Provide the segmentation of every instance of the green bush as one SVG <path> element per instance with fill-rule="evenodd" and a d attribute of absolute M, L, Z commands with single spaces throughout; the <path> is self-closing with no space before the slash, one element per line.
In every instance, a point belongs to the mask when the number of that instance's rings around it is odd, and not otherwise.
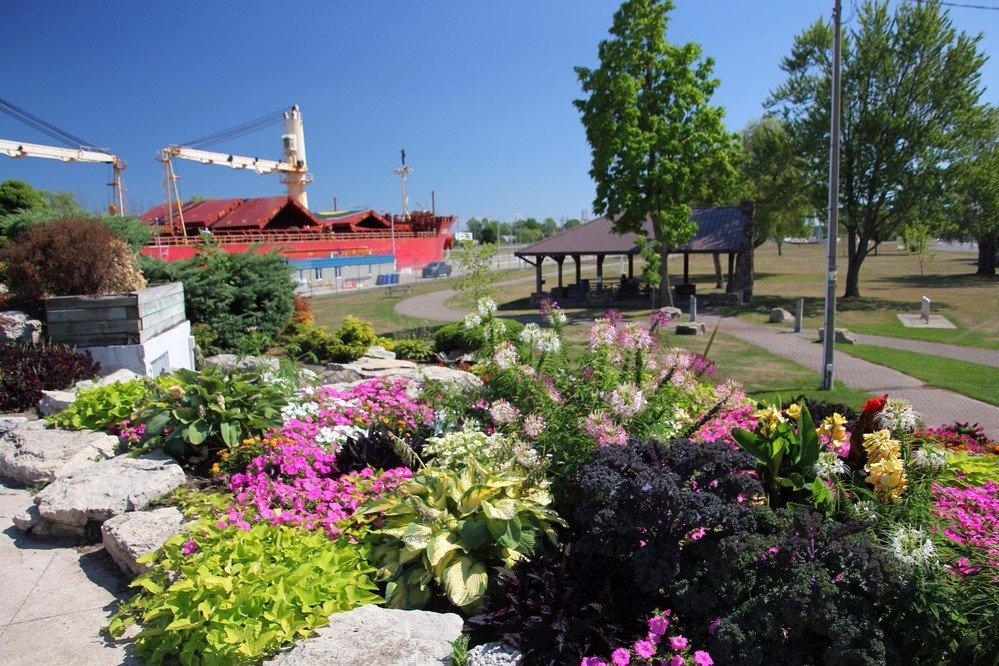
<path fill-rule="evenodd" d="M 78 391 L 76 398 L 70 406 L 46 418 L 49 425 L 58 428 L 76 430 L 104 430 L 110 425 L 129 418 L 147 399 L 149 392 L 145 381 L 140 378 L 126 382 L 119 382 L 104 386 L 98 386 Z"/>
<path fill-rule="evenodd" d="M 437 351 L 447 353 L 458 350 L 475 351 L 481 347 L 484 341 L 480 328 L 470 329 L 466 328 L 462 322 L 456 322 L 442 327 L 435 333 L 435 343 Z M 512 341 L 516 340 L 524 328 L 524 324 L 516 320 L 503 318 L 498 320 L 504 323 L 505 329 L 505 339 Z"/>
<path fill-rule="evenodd" d="M 153 385 L 154 391 L 149 402 L 139 414 L 138 420 L 146 425 L 140 445 L 143 451 L 162 445 L 165 451 L 182 462 L 199 469 L 207 468 L 209 460 L 222 450 L 236 450 L 245 439 L 260 435 L 281 423 L 281 410 L 286 403 L 291 387 L 277 377 L 272 378 L 255 369 L 233 369 L 212 366 L 201 372 L 180 369 L 174 376 L 178 384 L 166 388 Z"/>
<path fill-rule="evenodd" d="M 288 527 L 272 527 L 261 522 L 245 531 L 235 527 L 219 529 L 207 521 L 168 540 L 157 555 L 145 555 L 145 561 L 157 561 L 151 569 L 130 584 L 140 592 L 124 604 L 112 618 L 106 630 L 113 637 L 121 636 L 129 625 L 138 622 L 144 629 L 132 641 L 140 657 L 149 664 L 161 664 L 165 658 L 176 656 L 182 664 L 258 664 L 265 656 L 327 624 L 329 615 L 380 601 L 362 547 L 343 540 L 331 541 L 322 529 L 312 532 Z"/>
<path fill-rule="evenodd" d="M 171 263 L 143 258 L 141 266 L 149 282 L 181 281 L 184 285 L 187 316 L 194 325 L 201 324 L 216 333 L 214 341 L 202 333 L 201 340 L 212 346 L 205 348 L 206 353 L 226 352 L 237 353 L 245 348 L 247 336 L 255 336 L 255 346 L 260 346 L 260 340 L 270 345 L 290 321 L 293 310 L 294 285 L 289 266 L 278 254 L 249 252 L 229 254 L 215 246 L 207 245 L 192 258 Z"/>
<path fill-rule="evenodd" d="M 0 217 L 0 245 L 4 244 L 25 231 L 30 227 L 42 224 L 54 219 L 69 216 L 80 218 L 94 219 L 106 225 L 113 235 L 124 242 L 135 251 L 148 244 L 152 238 L 152 232 L 148 224 L 135 217 L 103 216 L 93 217 L 83 211 L 75 211 L 44 209 L 21 211 Z"/>
<path fill-rule="evenodd" d="M 422 468 L 396 492 L 370 504 L 362 511 L 382 516 L 382 525 L 368 536 L 374 545 L 373 560 L 380 565 L 380 574 L 387 583 L 385 596 L 389 607 L 406 609 L 422 607 L 430 601 L 432 594 L 431 582 L 440 588 L 451 603 L 464 611 L 476 607 L 485 595 L 489 581 L 488 569 L 499 564 L 509 567 L 532 551 L 539 536 L 555 540 L 554 524 L 563 524 L 555 512 L 548 508 L 552 498 L 543 484 L 531 484 L 525 476 L 513 471 L 487 471 L 471 460 L 461 471 L 429 467 Z"/>
<path fill-rule="evenodd" d="M 297 359 L 316 363 L 337 362 L 350 362 L 362 356 L 373 343 L 382 342 L 375 336 L 373 326 L 369 323 L 348 315 L 337 330 L 332 331 L 311 321 L 302 321 L 292 322 L 285 331 L 282 337 L 286 354 Z"/>
<path fill-rule="evenodd" d="M 398 339 L 393 341 L 393 350 L 395 351 L 397 358 L 416 361 L 426 361 L 432 358 L 434 354 L 434 346 L 429 342 L 425 340 L 413 339 Z"/>

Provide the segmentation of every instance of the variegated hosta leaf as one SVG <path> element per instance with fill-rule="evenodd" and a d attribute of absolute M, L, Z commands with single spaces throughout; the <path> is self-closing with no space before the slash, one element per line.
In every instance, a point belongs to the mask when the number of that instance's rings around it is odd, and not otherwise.
<path fill-rule="evenodd" d="M 475 603 L 484 595 L 488 582 L 487 572 L 483 564 L 465 557 L 457 557 L 444 572 L 444 589 L 449 599 L 457 606 L 462 607 Z"/>
<path fill-rule="evenodd" d="M 481 504 L 483 511 L 487 517 L 498 520 L 511 520 L 517 515 L 517 505 L 515 501 L 511 499 L 499 499 L 491 502 L 487 500 L 483 500 Z"/>
<path fill-rule="evenodd" d="M 493 496 L 497 493 L 496 489 L 479 485 L 475 485 L 465 491 L 458 501 L 458 509 L 462 516 L 477 510 L 483 500 Z"/>
<path fill-rule="evenodd" d="M 407 547 L 416 550 L 420 550 L 425 549 L 432 535 L 432 529 L 428 526 L 416 523 L 410 523 L 405 529 L 400 538 Z"/>
<path fill-rule="evenodd" d="M 437 565 L 448 552 L 462 548 L 459 544 L 457 535 L 449 531 L 442 531 L 433 535 L 426 548 L 426 552 L 428 560 L 431 566 Z"/>

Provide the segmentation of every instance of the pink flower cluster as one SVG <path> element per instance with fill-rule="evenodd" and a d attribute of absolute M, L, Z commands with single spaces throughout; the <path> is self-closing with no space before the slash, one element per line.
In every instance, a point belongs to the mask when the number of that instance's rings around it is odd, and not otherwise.
<path fill-rule="evenodd" d="M 999 568 L 999 484 L 993 481 L 988 481 L 982 485 L 969 487 L 943 486 L 934 482 L 932 487 L 934 516 L 945 521 L 946 525 L 943 530 L 944 537 L 955 543 L 983 552 L 991 568 Z M 978 570 L 971 566 L 966 558 L 961 558 L 954 570 L 963 576 Z"/>
<path fill-rule="evenodd" d="M 595 440 L 598 447 L 609 446 L 622 446 L 627 445 L 628 435 L 624 428 L 612 421 L 606 413 L 600 412 L 590 414 L 585 418 L 584 427 L 586 433 Z"/>
<path fill-rule="evenodd" d="M 133 423 L 130 419 L 126 419 L 120 422 L 111 424 L 107 427 L 110 433 L 118 436 L 120 442 L 124 444 L 139 444 L 146 428 L 146 423 Z"/>
<path fill-rule="evenodd" d="M 667 610 L 654 616 L 648 620 L 648 633 L 646 637 L 635 642 L 630 650 L 623 647 L 615 649 L 612 653 L 610 663 L 616 666 L 627 666 L 632 663 L 650 663 L 656 658 L 654 663 L 672 666 L 683 666 L 691 663 L 697 666 L 712 666 L 714 662 L 708 652 L 699 650 L 690 655 L 690 647 L 688 639 L 681 635 L 665 636 L 670 623 L 671 610 Z M 609 666 L 608 662 L 593 656 L 583 658 L 579 666 Z M 665 648 L 665 654 L 658 651 Z M 639 662 L 633 662 L 633 658 L 637 658 Z"/>
<path fill-rule="evenodd" d="M 747 404 L 731 409 L 720 411 L 718 415 L 703 425 L 695 434 L 694 439 L 699 441 L 710 442 L 720 441 L 725 442 L 738 449 L 731 436 L 733 429 L 738 428 L 754 431 L 757 424 L 757 419 L 755 415 L 755 410 L 752 405 Z"/>
<path fill-rule="evenodd" d="M 341 534 L 345 522 L 365 500 L 377 498 L 394 489 L 413 474 L 406 468 L 395 468 L 379 474 L 369 468 L 342 476 L 336 474 L 335 455 L 317 445 L 300 443 L 284 437 L 277 437 L 271 440 L 270 448 L 252 460 L 244 473 L 233 474 L 228 485 L 234 496 L 234 504 L 219 523 L 219 528 L 232 525 L 248 530 L 251 522 L 265 521 L 273 525 L 290 525 L 312 530 L 323 528 L 333 539 Z"/>
<path fill-rule="evenodd" d="M 981 427 L 976 424 L 970 427 L 965 424 L 955 424 L 936 428 L 928 428 L 914 432 L 913 436 L 918 439 L 924 439 L 932 441 L 950 450 L 961 451 L 977 454 L 999 454 L 999 444 L 987 437 Z"/>

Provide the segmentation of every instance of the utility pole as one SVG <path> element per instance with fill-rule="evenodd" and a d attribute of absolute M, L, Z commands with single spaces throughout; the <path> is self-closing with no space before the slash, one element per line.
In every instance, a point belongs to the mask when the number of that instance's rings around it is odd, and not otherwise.
<path fill-rule="evenodd" d="M 841 104 L 840 100 L 841 74 L 841 0 L 835 0 L 833 14 L 833 60 L 831 106 L 831 124 L 827 235 L 827 276 L 824 325 L 822 390 L 832 390 L 834 382 L 834 365 L 835 335 L 837 251 L 839 176 L 840 119 Z"/>
<path fill-rule="evenodd" d="M 401 156 L 401 166 L 393 170 L 401 179 L 402 193 L 402 218 L 404 221 L 409 219 L 408 204 L 407 182 L 408 176 L 414 170 L 405 163 L 406 156 L 405 151 L 403 148 L 400 152 Z M 391 220 L 391 249 L 393 256 L 394 269 L 397 270 L 395 228 L 395 217 L 393 216 Z"/>

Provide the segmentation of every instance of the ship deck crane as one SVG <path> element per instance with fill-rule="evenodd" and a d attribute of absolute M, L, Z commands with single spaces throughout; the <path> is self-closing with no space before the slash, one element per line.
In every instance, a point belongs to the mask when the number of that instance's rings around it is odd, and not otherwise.
<path fill-rule="evenodd" d="M 112 172 L 111 180 L 108 184 L 111 189 L 110 213 L 124 215 L 124 202 L 122 174 L 126 165 L 123 159 L 104 149 L 99 148 L 49 123 L 6 100 L 0 98 L 0 111 L 21 122 L 44 133 L 60 142 L 65 143 L 67 147 L 52 146 L 0 139 L 0 153 L 14 159 L 29 157 L 58 160 L 65 162 L 97 163 L 110 165 Z"/>
<path fill-rule="evenodd" d="M 157 160 L 164 164 L 164 184 L 168 223 L 173 229 L 175 215 L 179 220 L 182 233 L 186 236 L 186 228 L 183 217 L 182 201 L 177 183 L 179 178 L 173 167 L 173 159 L 178 158 L 206 164 L 226 166 L 230 168 L 250 170 L 260 174 L 280 173 L 282 182 L 287 186 L 288 196 L 296 199 L 303 207 L 308 208 L 306 185 L 313 180 L 307 165 L 305 147 L 304 128 L 299 107 L 295 105 L 288 109 L 275 112 L 222 131 L 184 143 L 166 146 L 157 153 Z M 202 149 L 207 145 L 253 132 L 278 121 L 283 119 L 284 131 L 281 137 L 284 160 L 278 161 L 212 151 Z"/>

